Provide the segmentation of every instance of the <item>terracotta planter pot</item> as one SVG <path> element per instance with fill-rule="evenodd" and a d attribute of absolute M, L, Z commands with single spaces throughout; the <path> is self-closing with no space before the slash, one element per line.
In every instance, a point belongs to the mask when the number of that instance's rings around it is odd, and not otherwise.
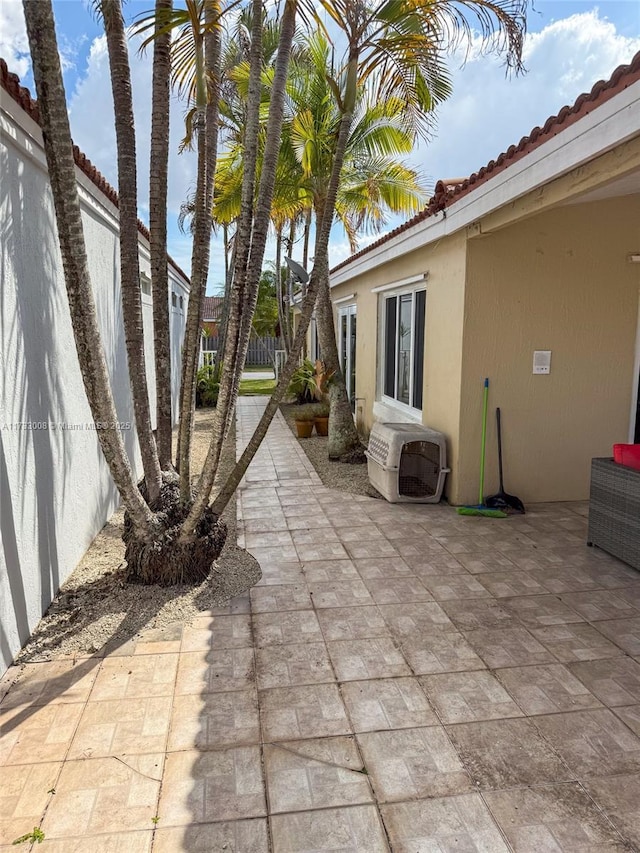
<path fill-rule="evenodd" d="M 313 431 L 314 423 L 313 421 L 299 421 L 297 420 L 295 421 L 297 433 L 298 438 L 306 438 L 311 437 Z"/>
<path fill-rule="evenodd" d="M 329 417 L 316 417 L 314 421 L 316 431 L 317 435 L 322 436 L 328 436 L 329 421 Z"/>

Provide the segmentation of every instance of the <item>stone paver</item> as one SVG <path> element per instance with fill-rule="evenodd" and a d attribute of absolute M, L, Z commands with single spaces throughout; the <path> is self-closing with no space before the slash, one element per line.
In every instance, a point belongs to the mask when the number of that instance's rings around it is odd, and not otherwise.
<path fill-rule="evenodd" d="M 576 853 L 583 851 L 622 851 L 627 849 L 612 828 L 611 824 L 592 800 L 576 782 L 562 785 L 546 785 L 528 788 L 486 792 L 484 797 L 497 821 L 513 848 L 520 853 L 538 853 L 561 850 Z"/>
<path fill-rule="evenodd" d="M 494 853 L 507 853 L 508 848 L 481 797 L 475 793 L 389 805 L 382 805 L 381 810 L 390 838 L 394 853 L 414 853 L 418 851 L 436 851 L 463 850 L 469 853 L 480 853 L 485 850 Z"/>
<path fill-rule="evenodd" d="M 499 521 L 459 517 L 450 507 L 392 504 L 326 489 L 281 416 L 277 416 L 238 493 L 238 538 L 260 561 L 263 576 L 256 588 L 185 626 L 178 623 L 119 644 L 115 639 L 100 654 L 12 668 L 0 684 L 0 851 L 37 825 L 46 833 L 42 853 L 201 853 L 222 850 L 256 853 L 335 850 L 386 853 L 433 851 L 569 853 L 640 850 L 640 574 L 585 543 L 587 503 L 532 505 L 526 514 Z M 260 398 L 240 398 L 238 406 L 238 449 L 249 439 L 264 406 Z"/>
<path fill-rule="evenodd" d="M 336 737 L 305 740 L 266 745 L 264 751 L 265 769 L 271 812 L 276 813 L 345 806 L 373 802 L 373 796 L 367 775 L 362 772 L 363 766 L 354 738 Z"/>

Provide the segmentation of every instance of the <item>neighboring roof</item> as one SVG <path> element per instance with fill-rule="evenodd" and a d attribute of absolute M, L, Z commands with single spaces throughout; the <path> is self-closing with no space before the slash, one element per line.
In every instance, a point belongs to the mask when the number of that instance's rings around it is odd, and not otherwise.
<path fill-rule="evenodd" d="M 29 90 L 25 87 L 21 86 L 19 76 L 9 72 L 6 62 L 0 57 L 0 88 L 5 90 L 9 96 L 40 126 L 40 116 L 37 100 L 33 99 Z M 118 193 L 78 147 L 74 145 L 73 149 L 74 161 L 78 167 L 112 204 L 119 208 Z M 189 282 L 189 277 L 168 254 L 167 259 L 176 272 Z M 138 230 L 146 239 L 150 239 L 149 229 L 138 219 Z"/>
<path fill-rule="evenodd" d="M 331 273 L 341 270 L 357 259 L 386 243 L 418 223 L 437 214 L 514 164 L 551 139 L 633 84 L 640 80 L 640 51 L 628 65 L 619 66 L 608 81 L 597 81 L 589 93 L 582 93 L 572 106 L 564 106 L 557 115 L 549 117 L 542 127 L 536 127 L 516 145 L 511 146 L 496 158 L 465 179 L 451 179 L 436 182 L 434 194 L 422 211 L 384 236 L 348 258 L 333 268 Z"/>
<path fill-rule="evenodd" d="M 220 320 L 224 298 L 220 296 L 205 296 L 203 300 L 202 312 L 201 317 L 203 322 L 210 321 L 218 321 Z"/>

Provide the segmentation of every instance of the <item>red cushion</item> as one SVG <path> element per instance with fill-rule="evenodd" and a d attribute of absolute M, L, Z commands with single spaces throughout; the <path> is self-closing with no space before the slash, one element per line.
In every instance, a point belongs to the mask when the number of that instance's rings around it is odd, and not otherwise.
<path fill-rule="evenodd" d="M 638 470 L 640 470 L 640 444 L 614 444 L 613 449 L 614 461 L 619 464 Z"/>

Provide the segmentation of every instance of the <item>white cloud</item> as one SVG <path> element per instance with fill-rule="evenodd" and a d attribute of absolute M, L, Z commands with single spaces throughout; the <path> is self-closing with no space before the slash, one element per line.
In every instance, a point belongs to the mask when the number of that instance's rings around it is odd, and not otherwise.
<path fill-rule="evenodd" d="M 79 79 L 71 96 L 69 107 L 72 132 L 76 143 L 100 170 L 110 182 L 117 186 L 116 140 L 113 119 L 113 107 L 106 40 L 103 36 L 93 40 L 87 59 L 86 73 Z M 135 120 L 138 170 L 138 196 L 141 218 L 146 219 L 148 212 L 149 159 L 151 116 L 152 50 L 142 56 L 138 54 L 139 39 L 131 39 L 129 46 Z M 182 203 L 195 185 L 196 154 L 189 152 L 178 155 L 178 145 L 184 134 L 183 106 L 174 98 L 171 107 L 170 152 L 168 199 L 169 214 L 176 219 Z"/>
<path fill-rule="evenodd" d="M 69 102 L 71 127 L 74 140 L 112 185 L 117 188 L 117 153 L 113 115 L 113 106 L 106 39 L 102 36 L 93 40 L 87 58 L 86 71 L 79 76 Z M 196 154 L 188 151 L 178 155 L 179 144 L 184 135 L 184 105 L 174 97 L 171 102 L 170 121 L 170 148 L 168 194 L 168 234 L 169 252 L 178 264 L 189 274 L 191 259 L 191 238 L 188 232 L 182 235 L 176 226 L 181 205 L 195 188 Z M 129 51 L 134 105 L 138 174 L 138 197 L 139 217 L 148 223 L 150 133 L 151 127 L 152 48 L 140 56 L 138 49 L 141 39 L 135 37 L 129 41 Z M 211 281 L 217 281 L 221 276 L 216 254 L 212 251 Z"/>
<path fill-rule="evenodd" d="M 454 91 L 450 99 L 440 109 L 436 139 L 429 143 L 421 143 L 411 160 L 428 174 L 432 183 L 437 179 L 466 176 L 477 170 L 530 132 L 537 125 L 542 126 L 548 117 L 555 114 L 566 104 L 571 105 L 582 92 L 589 91 L 598 79 L 608 79 L 618 65 L 628 63 L 640 47 L 640 38 L 628 38 L 618 33 L 614 24 L 599 15 L 597 9 L 553 22 L 540 31 L 527 35 L 524 54 L 527 73 L 519 78 L 505 79 L 503 66 L 495 59 L 473 55 L 464 68 L 453 70 Z"/>
<path fill-rule="evenodd" d="M 329 247 L 330 263 L 331 267 L 335 266 L 345 260 L 353 254 L 348 239 L 344 238 L 344 231 L 341 225 L 335 224 L 332 230 L 331 242 Z M 357 251 L 360 251 L 383 237 L 404 220 L 399 217 L 389 217 L 389 221 L 386 227 L 379 233 L 363 235 L 359 238 L 358 243 Z"/>
<path fill-rule="evenodd" d="M 17 74 L 22 78 L 26 75 L 30 68 L 30 61 L 28 41 L 22 8 L 22 4 L 16 0 L 3 0 L 0 4 L 0 54 L 6 61 L 10 72 Z"/>
<path fill-rule="evenodd" d="M 28 39 L 21 0 L 0 0 L 0 55 L 7 63 L 10 72 L 17 74 L 21 79 L 22 84 L 32 89 L 32 94 L 36 95 L 31 74 L 31 63 Z M 70 39 L 63 33 L 58 30 L 57 35 L 59 52 L 63 73 L 74 68 L 79 49 L 86 40 L 85 35 L 74 40 Z"/>

